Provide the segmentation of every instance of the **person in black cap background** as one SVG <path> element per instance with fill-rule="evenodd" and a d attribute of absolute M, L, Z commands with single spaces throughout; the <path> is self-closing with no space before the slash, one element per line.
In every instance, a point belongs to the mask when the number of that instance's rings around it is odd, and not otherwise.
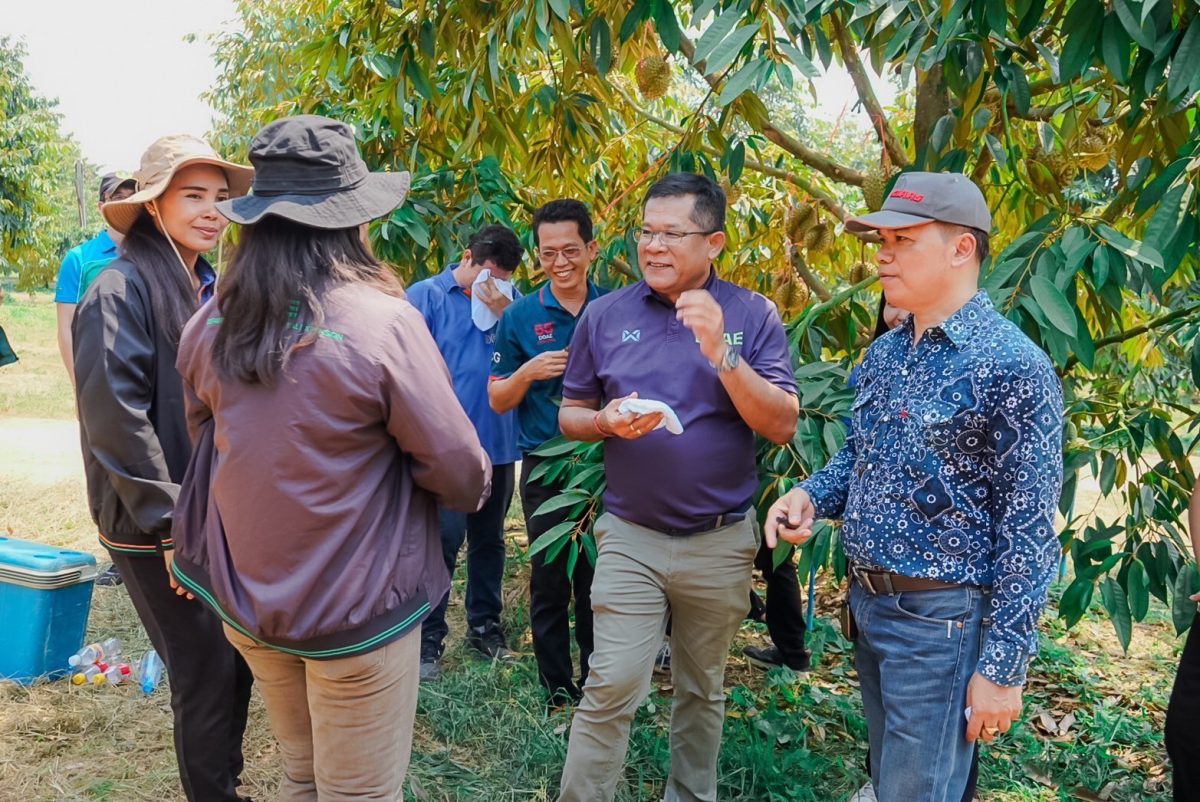
<path fill-rule="evenodd" d="M 437 521 L 437 506 L 474 513 L 488 493 L 489 463 L 473 427 L 455 398 L 447 369 L 428 330 L 391 270 L 373 257 L 364 237 L 366 224 L 400 207 L 409 187 L 409 173 L 370 173 L 348 125 L 322 116 L 303 116 L 273 121 L 254 136 L 249 155 L 256 169 L 252 195 L 218 205 L 220 213 L 244 226 L 217 295 L 192 320 L 182 336 L 178 365 L 186 390 L 189 429 L 197 448 L 176 511 L 174 577 L 222 616 L 226 636 L 250 664 L 285 761 L 281 800 L 401 800 L 417 701 L 421 622 L 449 588 Z"/>
<path fill-rule="evenodd" d="M 70 378 L 74 384 L 71 324 L 77 306 L 95 275 L 118 255 L 118 247 L 124 235 L 108 224 L 98 235 L 68 251 L 59 269 L 55 287 L 58 339 L 60 355 Z M 137 183 L 134 178 L 116 173 L 107 173 L 101 177 L 97 210 L 101 210 L 106 202 L 128 198 L 137 190 Z"/>
<path fill-rule="evenodd" d="M 989 742 L 1008 730 L 1019 714 L 1027 667 L 1037 647 L 1036 625 L 1061 554 L 1053 522 L 1062 483 L 1063 396 L 1060 383 L 1047 356 L 1014 325 L 997 312 L 979 285 L 980 268 L 987 255 L 991 218 L 982 192 L 964 175 L 913 172 L 899 175 L 880 212 L 847 222 L 847 230 L 879 234 L 879 279 L 889 301 L 912 315 L 872 344 L 862 364 L 846 443 L 828 465 L 777 501 L 766 515 L 765 539 L 803 542 L 816 518 L 842 518 L 842 542 L 851 567 L 850 609 L 857 624 L 855 656 L 870 740 L 872 783 L 878 799 L 929 802 L 960 799 L 967 784 L 977 740 Z"/>

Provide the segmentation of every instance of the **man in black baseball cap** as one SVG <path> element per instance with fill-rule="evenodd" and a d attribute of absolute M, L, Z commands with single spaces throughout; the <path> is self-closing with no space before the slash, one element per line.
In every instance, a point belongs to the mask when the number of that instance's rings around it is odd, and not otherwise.
<path fill-rule="evenodd" d="M 126 196 L 133 194 L 137 188 L 137 183 L 135 179 L 123 173 L 111 172 L 101 176 L 100 182 L 99 203 L 102 204 L 112 200 L 122 199 L 114 196 L 120 191 L 125 189 L 129 190 Z"/>
<path fill-rule="evenodd" d="M 779 500 L 766 515 L 765 541 L 803 541 L 816 518 L 843 519 L 842 540 L 850 565 L 849 607 L 857 626 L 855 654 L 870 738 L 872 784 L 879 799 L 928 802 L 962 798 L 977 740 L 990 741 L 1008 730 L 1020 712 L 1026 669 L 1037 648 L 1036 626 L 1061 553 L 1053 523 L 1062 480 L 1062 391 L 1048 356 L 997 311 L 979 285 L 980 268 L 987 255 L 990 214 L 981 190 L 964 175 L 914 172 L 900 175 L 880 211 L 846 222 L 848 231 L 875 231 L 881 240 L 877 256 L 880 280 L 889 303 L 911 311 L 911 318 L 875 340 L 862 363 L 846 444 L 828 465 Z"/>

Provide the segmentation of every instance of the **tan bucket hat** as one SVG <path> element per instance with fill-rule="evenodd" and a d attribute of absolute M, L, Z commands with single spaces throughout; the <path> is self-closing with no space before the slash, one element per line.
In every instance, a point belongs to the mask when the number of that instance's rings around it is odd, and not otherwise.
<path fill-rule="evenodd" d="M 175 173 L 187 166 L 195 164 L 210 164 L 223 169 L 228 179 L 230 197 L 244 196 L 248 191 L 254 174 L 253 168 L 233 163 L 220 158 L 207 142 L 188 134 L 171 134 L 156 140 L 142 155 L 140 168 L 132 174 L 139 190 L 127 199 L 104 204 L 100 210 L 110 226 L 120 233 L 127 233 L 144 205 L 159 197 L 166 189 Z"/>

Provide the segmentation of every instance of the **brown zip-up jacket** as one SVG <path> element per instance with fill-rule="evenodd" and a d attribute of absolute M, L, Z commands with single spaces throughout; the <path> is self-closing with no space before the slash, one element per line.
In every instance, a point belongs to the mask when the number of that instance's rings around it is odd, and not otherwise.
<path fill-rule="evenodd" d="M 184 383 L 189 432 L 197 446 L 175 510 L 175 577 L 211 605 L 230 625 L 265 644 L 302 656 L 319 659 L 342 657 L 379 648 L 417 627 L 450 586 L 443 560 L 435 505 L 475 512 L 489 493 L 491 466 L 472 425 L 454 395 L 448 372 L 420 314 L 408 302 L 363 285 L 339 284 L 323 295 L 325 319 L 312 345 L 297 349 L 272 388 L 223 379 L 212 364 L 212 345 L 222 320 L 216 299 L 205 305 L 183 331 L 177 366 Z"/>

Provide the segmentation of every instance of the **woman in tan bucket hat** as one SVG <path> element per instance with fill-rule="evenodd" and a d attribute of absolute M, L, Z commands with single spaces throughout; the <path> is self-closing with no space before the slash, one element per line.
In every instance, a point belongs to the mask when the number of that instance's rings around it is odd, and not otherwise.
<path fill-rule="evenodd" d="M 180 335 L 186 321 L 211 294 L 216 274 L 201 255 L 215 247 L 227 223 L 216 211 L 216 203 L 247 193 L 253 170 L 222 160 L 206 142 L 184 134 L 162 137 L 148 148 L 135 175 L 139 191 L 127 199 L 106 204 L 101 211 L 110 225 L 125 235 L 119 256 L 96 277 L 78 306 L 73 323 L 74 368 L 89 504 L 101 541 L 118 567 L 140 619 L 167 668 L 174 716 L 174 739 L 182 787 L 189 802 L 235 802 L 242 765 L 241 745 L 252 679 L 246 664 L 224 638 L 219 618 L 176 586 L 169 572 L 174 546 L 171 534 L 174 507 L 191 453 L 185 418 L 182 384 L 175 363 Z"/>

